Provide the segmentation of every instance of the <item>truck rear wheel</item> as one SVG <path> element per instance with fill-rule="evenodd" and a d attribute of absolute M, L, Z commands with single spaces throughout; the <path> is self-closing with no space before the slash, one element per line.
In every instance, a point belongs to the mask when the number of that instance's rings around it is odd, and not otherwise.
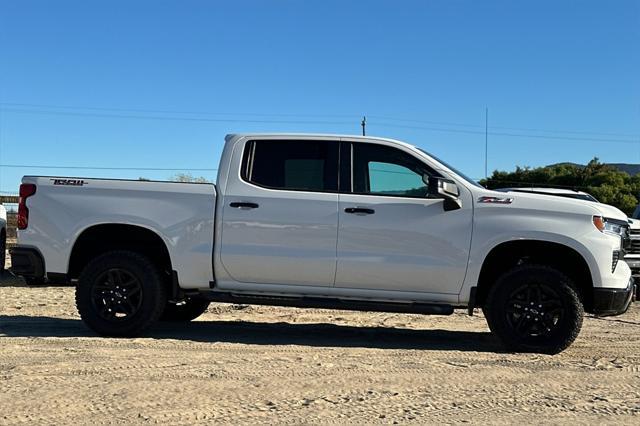
<path fill-rule="evenodd" d="M 99 334 L 110 336 L 138 336 L 161 316 L 167 302 L 167 286 L 162 280 L 157 268 L 148 258 L 137 253 L 128 251 L 112 251 L 96 257 L 82 271 L 76 289 L 76 305 L 82 319 L 90 328 Z"/>
<path fill-rule="evenodd" d="M 484 310 L 489 327 L 509 350 L 520 352 L 533 352 L 555 354 L 567 348 L 575 339 L 580 332 L 584 313 L 583 306 L 569 278 L 555 269 L 539 265 L 525 265 L 514 268 L 503 275 L 490 290 Z"/>
<path fill-rule="evenodd" d="M 168 302 L 160 319 L 161 321 L 176 322 L 188 322 L 197 318 L 206 311 L 210 303 L 209 301 L 202 299 L 192 298 L 188 298 L 179 304 Z"/>

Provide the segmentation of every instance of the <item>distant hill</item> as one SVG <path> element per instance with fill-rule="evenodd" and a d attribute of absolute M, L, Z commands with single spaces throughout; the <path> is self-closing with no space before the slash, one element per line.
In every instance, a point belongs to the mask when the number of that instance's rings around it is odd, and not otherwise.
<path fill-rule="evenodd" d="M 640 164 L 618 163 L 603 163 L 605 164 L 627 173 L 632 176 L 640 174 Z M 559 165 L 570 165 L 578 167 L 585 167 L 584 165 L 570 162 L 563 162 L 561 163 L 557 163 L 547 166 L 548 167 Z"/>
<path fill-rule="evenodd" d="M 617 163 L 607 163 L 607 165 L 611 166 L 618 169 L 619 170 L 628 173 L 628 174 L 633 176 L 639 174 L 640 174 L 640 164 Z"/>

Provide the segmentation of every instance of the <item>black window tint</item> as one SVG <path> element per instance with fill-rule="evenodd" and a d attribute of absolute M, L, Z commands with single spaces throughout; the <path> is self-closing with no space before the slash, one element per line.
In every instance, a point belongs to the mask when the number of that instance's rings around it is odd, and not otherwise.
<path fill-rule="evenodd" d="M 243 164 L 243 178 L 248 181 L 267 188 L 290 190 L 323 191 L 337 191 L 338 171 L 338 142 L 330 141 L 261 140 L 249 142 L 246 146 Z"/>
<path fill-rule="evenodd" d="M 414 157 L 398 149 L 381 145 L 354 143 L 353 148 L 353 193 L 395 196 L 427 198 L 428 194 L 427 184 L 423 182 L 423 175 L 431 176 L 436 175 L 429 167 Z"/>

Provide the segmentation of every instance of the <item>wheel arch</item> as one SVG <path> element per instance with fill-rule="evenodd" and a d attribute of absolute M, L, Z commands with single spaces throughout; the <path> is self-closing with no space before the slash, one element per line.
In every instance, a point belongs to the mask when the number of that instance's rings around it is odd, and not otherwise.
<path fill-rule="evenodd" d="M 477 286 L 475 302 L 476 306 L 483 306 L 491 288 L 502 274 L 516 266 L 524 264 L 540 264 L 552 267 L 568 276 L 574 284 L 586 311 L 590 311 L 593 305 L 593 282 L 592 273 L 588 262 L 578 250 L 562 243 L 530 239 L 523 239 L 503 242 L 492 248 L 485 258 L 480 271 Z"/>
<path fill-rule="evenodd" d="M 163 272 L 171 274 L 172 268 L 172 262 L 170 253 L 166 243 L 158 233 L 142 225 L 119 223 L 105 223 L 91 225 L 79 232 L 71 248 L 67 271 L 67 279 L 77 279 L 82 270 L 93 258 L 110 251 L 123 249 L 137 252 L 146 256 Z"/>

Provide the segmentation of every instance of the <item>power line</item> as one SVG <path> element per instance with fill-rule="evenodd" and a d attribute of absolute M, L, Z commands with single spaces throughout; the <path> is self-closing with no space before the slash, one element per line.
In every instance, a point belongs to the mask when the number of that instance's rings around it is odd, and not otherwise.
<path fill-rule="evenodd" d="M 4 111 L 33 114 L 97 117 L 113 118 L 136 119 L 189 121 L 198 122 L 218 122 L 241 123 L 284 124 L 310 124 L 353 125 L 353 122 L 339 121 L 299 120 L 294 121 L 290 120 L 266 120 L 244 119 L 225 119 L 205 118 L 162 116 L 157 116 L 90 113 L 34 110 L 28 110 L 12 108 L 3 108 Z M 554 136 L 527 134 L 520 134 L 500 132 L 489 132 L 489 135 L 552 140 L 588 141 L 638 144 L 638 141 L 623 139 L 612 139 L 577 137 Z M 415 129 L 439 132 L 473 134 L 484 135 L 484 131 L 465 130 L 459 129 L 404 125 L 387 123 L 375 123 L 374 121 L 373 126 L 384 127 Z"/>
<path fill-rule="evenodd" d="M 555 133 L 578 134 L 592 135 L 613 136 L 617 136 L 633 138 L 639 138 L 640 135 L 617 133 L 604 132 L 582 131 L 558 130 L 543 129 L 533 128 L 521 128 L 498 126 L 491 126 L 491 128 L 498 129 L 508 130 L 523 131 L 530 131 L 548 133 Z"/>
<path fill-rule="evenodd" d="M 608 132 L 581 131 L 569 130 L 557 130 L 534 128 L 524 128 L 500 126 L 490 126 L 489 129 L 496 129 L 520 131 L 529 131 L 547 133 L 556 133 L 579 134 L 592 135 L 615 136 L 634 138 L 640 137 L 640 135 Z M 410 122 L 421 124 L 426 124 L 448 126 L 468 127 L 471 128 L 484 129 L 485 125 L 453 122 L 446 122 L 432 121 L 383 116 L 369 115 L 370 118 L 389 121 Z"/>
<path fill-rule="evenodd" d="M 524 138 L 529 138 L 549 140 L 591 141 L 634 144 L 638 144 L 639 140 L 619 139 L 611 139 L 580 137 L 554 136 L 531 134 L 521 134 L 502 132 L 495 132 L 489 131 L 487 135 L 494 136 L 504 136 Z M 484 135 L 485 131 L 464 130 L 460 129 L 440 128 L 404 125 L 385 123 L 375 123 L 368 123 L 373 126 L 386 127 L 402 128 L 424 130 L 440 132 L 460 133 L 469 134 Z"/>
<path fill-rule="evenodd" d="M 226 116 L 285 117 L 325 117 L 357 119 L 358 114 L 304 114 L 282 113 L 228 112 L 183 111 L 173 110 L 135 109 L 98 107 L 23 103 L 0 102 L 0 105 L 33 108 L 66 109 L 75 110 L 110 111 L 121 112 L 133 112 L 157 114 L 166 114 Z M 490 129 L 497 129 L 530 132 L 555 133 L 612 136 L 639 138 L 640 135 L 622 133 L 548 129 L 532 128 L 528 127 L 524 128 L 503 126 L 491 126 Z M 474 128 L 482 130 L 485 126 L 478 124 L 433 121 L 374 115 L 369 115 L 370 118 L 389 121 L 404 122 L 423 124 Z M 345 122 L 320 121 L 319 124 L 354 124 L 350 121 Z M 20 112 L 27 112 L 29 111 L 13 108 L 5 108 L 5 110 Z M 237 119 L 230 122 L 252 122 L 245 119 Z M 127 115 L 122 118 L 137 118 L 140 116 Z M 301 121 L 301 125 L 313 122 Z M 184 118 L 186 117 L 169 117 L 173 119 Z M 37 111 L 45 114 L 50 111 Z M 139 118 L 151 118 L 146 115 Z M 273 122 L 270 120 L 265 120 L 264 122 Z M 290 123 L 283 120 L 283 124 Z M 166 117 L 157 117 L 161 120 Z M 197 118 L 194 120 L 207 120 Z M 263 122 L 262 119 L 256 122 Z M 80 114 L 76 112 L 72 114 Z M 213 121 L 218 120 L 207 119 Z M 273 121 L 279 123 L 281 121 Z"/>
<path fill-rule="evenodd" d="M 352 121 L 331 121 L 309 120 L 271 120 L 241 119 L 224 119 L 197 117 L 154 116 L 144 115 L 117 114 L 95 113 L 87 113 L 60 111 L 31 110 L 14 108 L 3 108 L 3 111 L 30 114 L 60 115 L 65 116 L 74 116 L 97 117 L 112 118 L 135 119 L 183 121 L 200 122 L 224 122 L 233 123 L 290 124 L 328 124 L 353 125 Z"/>
<path fill-rule="evenodd" d="M 473 124 L 464 123 L 446 122 L 433 121 L 410 119 L 396 117 L 392 117 L 373 115 L 369 115 L 370 118 L 389 121 L 410 122 L 422 124 L 429 124 L 438 125 L 453 126 L 466 127 L 479 128 L 483 128 L 484 126 Z"/>
<path fill-rule="evenodd" d="M 134 109 L 120 108 L 94 107 L 86 106 L 68 106 L 44 104 L 18 103 L 0 102 L 0 105 L 10 106 L 27 107 L 58 109 L 85 110 L 105 111 L 126 112 L 136 112 L 158 114 L 212 115 L 231 116 L 250 116 L 273 117 L 323 117 L 358 118 L 358 114 L 311 114 L 277 113 L 233 112 L 222 112 L 188 111 L 168 110 L 142 109 L 132 108 Z"/>

